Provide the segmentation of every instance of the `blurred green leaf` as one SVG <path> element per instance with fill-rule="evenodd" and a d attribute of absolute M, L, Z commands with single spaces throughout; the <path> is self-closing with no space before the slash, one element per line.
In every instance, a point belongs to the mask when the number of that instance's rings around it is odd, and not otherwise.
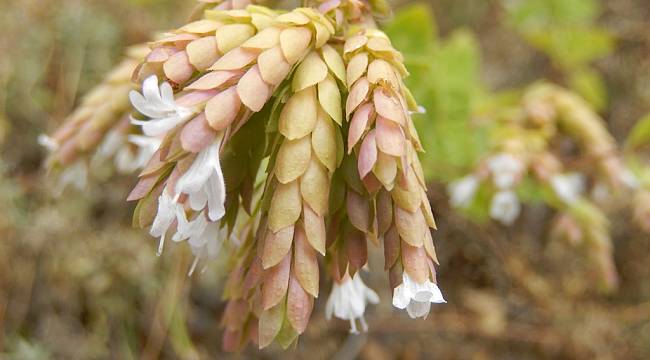
<path fill-rule="evenodd" d="M 419 3 L 408 6 L 402 9 L 396 13 L 392 21 L 384 27 L 384 31 L 388 34 L 396 48 L 408 56 L 414 54 L 427 54 L 434 49 L 437 41 L 437 29 L 435 19 L 431 10 L 426 4 Z"/>
<path fill-rule="evenodd" d="M 601 111 L 606 108 L 608 101 L 607 91 L 606 86 L 600 73 L 587 68 L 583 68 L 575 71 L 569 74 L 569 79 L 570 87 L 584 98 L 593 106 L 596 111 Z"/>
<path fill-rule="evenodd" d="M 489 213 L 490 205 L 494 192 L 490 185 L 484 182 L 479 187 L 469 207 L 462 209 L 458 209 L 463 213 L 470 218 L 475 221 L 482 223 L 489 221 L 490 218 Z"/>
<path fill-rule="evenodd" d="M 505 6 L 507 10 L 508 19 L 514 26 L 522 31 L 541 30 L 550 26 L 564 26 L 590 23 L 597 17 L 601 10 L 597 0 L 504 0 Z"/>
<path fill-rule="evenodd" d="M 626 148 L 633 149 L 646 144 L 650 141 L 650 113 L 636 123 L 632 129 L 626 140 Z"/>
<path fill-rule="evenodd" d="M 403 9 L 397 13 L 393 22 L 387 25 L 386 30 L 396 47 L 404 54 L 406 66 L 411 74 L 406 80 L 407 85 L 417 100 L 428 112 L 424 115 L 415 117 L 415 123 L 426 152 L 422 157 L 425 175 L 430 179 L 449 180 L 474 164 L 479 152 L 481 144 L 479 133 L 470 127 L 469 120 L 472 113 L 472 106 L 480 88 L 479 73 L 480 54 L 476 40 L 470 31 L 457 31 L 447 40 L 441 43 L 437 38 L 437 32 L 434 18 L 430 10 L 426 5 L 418 4 Z"/>
<path fill-rule="evenodd" d="M 566 70 L 571 71 L 611 52 L 614 44 L 614 39 L 610 32 L 597 26 L 595 22 L 601 11 L 600 0 L 504 0 L 508 21 L 532 46 L 545 53 L 551 58 L 556 65 Z M 593 76 L 589 79 L 583 78 L 580 81 L 594 81 Z"/>
<path fill-rule="evenodd" d="M 599 28 L 579 27 L 559 27 L 555 28 L 551 28 L 526 34 L 526 37 L 533 46 L 546 53 L 559 66 L 566 69 L 572 69 L 586 64 L 611 52 L 614 46 L 614 38 L 608 31 Z"/>
<path fill-rule="evenodd" d="M 539 181 L 529 176 L 526 176 L 517 187 L 517 194 L 520 200 L 524 203 L 546 203 L 549 196 L 546 189 L 542 186 Z"/>
<path fill-rule="evenodd" d="M 417 58 L 407 57 L 407 64 L 412 73 L 407 82 L 417 100 L 427 109 L 426 115 L 416 117 L 416 126 L 420 133 L 420 137 L 427 152 L 422 158 L 426 177 L 441 180 L 449 180 L 458 174 L 460 169 L 465 169 L 473 165 L 479 153 L 481 143 L 478 131 L 470 127 L 469 122 L 475 97 L 479 88 L 479 67 L 480 57 L 477 44 L 472 34 L 465 31 L 457 31 L 437 49 L 431 53 L 430 58 L 425 62 Z"/>

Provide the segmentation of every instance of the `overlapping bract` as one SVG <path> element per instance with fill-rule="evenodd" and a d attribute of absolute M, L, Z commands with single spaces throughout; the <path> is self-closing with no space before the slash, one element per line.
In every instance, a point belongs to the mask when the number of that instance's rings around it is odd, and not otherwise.
<path fill-rule="evenodd" d="M 409 112 L 417 109 L 412 102 L 410 94 L 402 82 L 402 77 L 406 75 L 401 56 L 391 45 L 387 37 L 377 30 L 368 30 L 363 34 L 353 36 L 346 41 L 344 51 L 347 64 L 347 80 L 350 91 L 346 104 L 346 113 L 350 120 L 348 136 L 348 152 L 353 152 L 358 156 L 357 170 L 367 192 L 374 195 L 374 207 L 364 202 L 363 195 L 350 190 L 347 195 L 347 207 L 349 219 L 354 227 L 363 233 L 372 234 L 384 240 L 385 266 L 389 271 L 392 288 L 397 289 L 404 279 L 403 273 L 417 284 L 436 283 L 436 274 L 434 265 L 437 261 L 430 229 L 436 226 L 426 194 L 426 186 L 417 153 L 421 146 Z M 376 221 L 370 220 L 371 207 L 376 212 Z"/>
<path fill-rule="evenodd" d="M 276 17 L 272 11 L 257 7 L 250 7 L 244 10 L 221 11 L 207 14 L 208 18 L 219 20 L 202 20 L 201 24 L 210 23 L 211 32 L 231 31 L 233 25 L 251 30 L 244 35 L 239 30 L 225 38 L 232 40 L 233 36 L 239 40 L 228 51 L 211 59 L 215 63 L 204 70 L 191 69 L 193 80 L 176 92 L 176 104 L 189 110 L 192 115 L 180 122 L 174 120 L 166 130 L 163 143 L 141 175 L 140 181 L 129 197 L 130 200 L 139 200 L 142 205 L 136 213 L 139 225 L 146 228 L 156 217 L 151 206 L 146 209 L 145 204 L 164 193 L 182 203 L 186 200 L 182 197 L 191 193 L 183 190 L 182 179 L 191 171 L 197 155 L 218 144 L 216 154 L 222 152 L 229 140 L 244 126 L 251 116 L 262 109 L 282 80 L 287 76 L 293 65 L 304 57 L 310 49 L 321 41 L 317 37 L 312 43 L 312 34 L 317 34 L 322 24 L 327 22 L 322 16 L 312 10 L 302 9 Z M 172 76 L 169 80 L 180 87 L 176 73 L 166 71 L 163 64 L 163 76 Z M 202 39 L 211 38 L 214 43 L 219 43 L 218 36 L 206 35 Z M 141 123 L 146 134 L 149 120 Z M 170 122 L 170 117 L 153 121 Z M 159 47 L 152 49 L 152 54 L 158 51 Z M 140 71 L 150 62 L 145 62 Z M 334 31 L 330 26 L 329 35 Z"/>
<path fill-rule="evenodd" d="M 131 173 L 143 167 L 160 145 L 160 139 L 142 136 L 142 131 L 128 123 L 131 110 L 128 94 L 139 86 L 131 80 L 135 73 L 139 75 L 143 59 L 153 56 L 147 46 L 143 44 L 130 47 L 121 63 L 110 72 L 102 83 L 90 91 L 79 106 L 51 136 L 43 135 L 38 140 L 50 152 L 46 165 L 48 169 L 55 173 L 58 182 L 54 192 L 60 194 L 69 184 L 81 189 L 85 186 L 93 168 L 108 164 L 121 173 Z M 195 12 L 197 18 L 201 19 L 205 10 L 221 10 L 242 9 L 252 3 L 248 0 L 200 0 Z M 177 45 L 183 45 L 182 40 Z"/>
<path fill-rule="evenodd" d="M 341 94 L 337 80 L 343 81 L 342 60 L 336 51 L 327 46 L 310 52 L 296 69 L 293 75 L 288 96 L 279 113 L 277 128 L 278 147 L 273 150 L 273 167 L 267 182 L 270 200 L 269 208 L 263 216 L 263 238 L 258 239 L 262 251 L 260 255 L 263 272 L 261 288 L 260 346 L 266 346 L 277 336 L 282 343 L 288 341 L 305 331 L 313 306 L 314 300 L 319 294 L 319 271 L 317 253 L 325 255 L 326 247 L 325 217 L 328 213 L 331 178 L 340 161 L 342 152 L 339 127 L 342 121 Z"/>
<path fill-rule="evenodd" d="M 159 253 L 168 237 L 175 241 L 187 241 L 196 257 L 190 275 L 200 261 L 216 258 L 223 246 L 229 251 L 229 275 L 223 296 L 228 303 L 222 320 L 224 348 L 235 351 L 251 341 L 264 348 L 274 341 L 287 348 L 305 331 L 320 289 L 321 262 L 327 263 L 328 275 L 335 281 L 327 313 L 350 322 L 353 331 L 368 329 L 363 315 L 367 305 L 378 301 L 377 294 L 363 283 L 359 270 L 367 267 L 367 242 L 383 243 L 394 296 L 393 303 L 413 317 L 427 316 L 431 303 L 445 301 L 436 284 L 435 253 L 430 229 L 435 226 L 417 153 L 421 148 L 410 114 L 418 109 L 401 79 L 407 75 L 402 58 L 382 32 L 369 28 L 370 6 L 363 2 L 331 2 L 321 4 L 320 11 L 304 7 L 283 13 L 253 5 L 238 10 L 245 2 L 220 2 L 205 0 L 199 9 L 210 8 L 203 17 L 165 35 L 150 45 L 150 51 L 133 72 L 133 79 L 143 87 L 128 94 L 135 110 L 130 122 L 141 127 L 142 138 L 159 143 L 128 198 L 137 201 L 133 225 L 148 229 L 151 235 L 160 238 Z M 258 171 L 266 164 L 266 174 Z"/>
<path fill-rule="evenodd" d="M 142 143 L 142 150 L 129 142 L 129 134 L 137 133 L 129 123 L 130 106 L 127 94 L 136 87 L 130 80 L 131 74 L 146 53 L 146 46 L 134 46 L 127 51 L 127 57 L 106 76 L 105 80 L 86 95 L 80 105 L 51 136 L 42 135 L 38 140 L 50 153 L 45 165 L 58 176 L 57 193 L 62 192 L 67 185 L 72 184 L 78 187 L 84 187 L 90 166 L 107 161 L 114 161 L 117 169 L 121 172 L 132 172 L 143 165 L 152 154 L 147 152 L 153 144 Z M 132 141 L 139 142 L 141 138 L 135 137 Z"/>

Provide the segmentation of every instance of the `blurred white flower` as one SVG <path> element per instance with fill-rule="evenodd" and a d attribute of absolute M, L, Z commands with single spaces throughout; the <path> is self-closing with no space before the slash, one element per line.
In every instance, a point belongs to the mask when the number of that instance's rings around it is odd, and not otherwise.
<path fill-rule="evenodd" d="M 362 280 L 358 272 L 351 279 L 347 273 L 341 283 L 334 282 L 332 290 L 326 305 L 326 317 L 329 321 L 333 315 L 339 319 L 348 320 L 350 323 L 352 333 L 358 333 L 356 322 L 358 318 L 363 332 L 367 331 L 368 327 L 364 317 L 365 308 L 369 303 L 376 304 L 379 302 L 379 298 L 375 291 L 365 285 Z"/>
<path fill-rule="evenodd" d="M 518 216 L 521 210 L 521 206 L 518 197 L 514 191 L 501 191 L 494 195 L 491 202 L 490 211 L 490 216 L 491 218 L 500 222 L 505 225 L 511 225 Z"/>
<path fill-rule="evenodd" d="M 487 162 L 488 169 L 491 173 L 493 181 L 496 187 L 503 190 L 512 188 L 521 176 L 524 169 L 524 164 L 520 159 L 508 153 L 500 153 L 490 158 Z"/>
<path fill-rule="evenodd" d="M 635 174 L 631 171 L 628 169 L 626 169 L 621 172 L 620 176 L 620 180 L 623 184 L 624 185 L 630 189 L 635 189 L 639 188 L 640 185 L 639 180 Z"/>
<path fill-rule="evenodd" d="M 130 100 L 134 108 L 140 113 L 149 118 L 149 120 L 140 120 L 132 119 L 131 122 L 136 125 L 141 126 L 144 134 L 150 136 L 157 137 L 162 136 L 180 124 L 188 120 L 193 114 L 192 110 L 176 105 L 174 98 L 173 90 L 170 84 L 164 81 L 159 87 L 157 77 L 153 74 L 143 82 L 142 90 L 142 94 L 136 91 L 131 91 L 129 95 Z"/>
<path fill-rule="evenodd" d="M 144 167 L 158 149 L 162 141 L 160 138 L 140 135 L 128 135 L 116 130 L 111 130 L 106 136 L 93 157 L 92 163 L 95 167 L 113 156 L 115 166 L 119 172 L 127 174 L 135 171 Z M 137 145 L 135 149 L 131 144 Z"/>
<path fill-rule="evenodd" d="M 62 170 L 58 177 L 57 181 L 52 192 L 55 197 L 60 197 L 68 186 L 72 186 L 78 190 L 83 190 L 87 187 L 88 181 L 88 166 L 83 160 L 77 160 L 76 162 Z M 37 139 L 38 144 L 44 147 L 49 152 L 53 152 L 59 149 L 59 144 L 52 138 L 44 134 L 40 134 Z"/>
<path fill-rule="evenodd" d="M 574 204 L 585 190 L 585 179 L 581 174 L 575 173 L 565 174 L 555 175 L 550 179 L 550 183 L 553 190 L 560 199 L 567 204 Z"/>
<path fill-rule="evenodd" d="M 115 159 L 117 170 L 123 173 L 130 173 L 145 167 L 159 148 L 162 142 L 161 138 L 139 135 L 129 135 L 128 139 L 130 143 L 136 145 L 138 149 L 134 152 L 130 146 L 123 146 L 118 152 Z"/>
<path fill-rule="evenodd" d="M 88 183 L 88 168 L 86 163 L 81 160 L 78 160 L 71 165 L 65 168 L 58 176 L 58 180 L 53 193 L 55 197 L 61 196 L 63 192 L 68 186 L 72 186 L 78 190 L 84 190 Z"/>
<path fill-rule="evenodd" d="M 109 158 L 115 155 L 120 148 L 126 143 L 126 134 L 118 130 L 114 129 L 107 133 L 102 142 L 99 146 L 93 158 L 93 163 L 100 162 Z"/>
<path fill-rule="evenodd" d="M 450 202 L 453 207 L 457 207 L 463 208 L 468 207 L 471 203 L 473 199 L 478 188 L 480 182 L 478 178 L 474 175 L 469 175 L 455 181 L 449 184 L 447 190 L 450 197 Z"/>
<path fill-rule="evenodd" d="M 46 134 L 42 134 L 38 136 L 37 140 L 38 144 L 42 146 L 48 150 L 49 152 L 53 152 L 57 150 L 59 148 L 59 144 L 52 138 Z"/>
<path fill-rule="evenodd" d="M 446 303 L 438 286 L 434 283 L 428 280 L 421 284 L 414 282 L 404 271 L 402 284 L 394 289 L 392 305 L 400 309 L 406 309 L 408 314 L 412 318 L 416 318 L 421 317 L 426 318 L 430 311 L 431 303 Z"/>

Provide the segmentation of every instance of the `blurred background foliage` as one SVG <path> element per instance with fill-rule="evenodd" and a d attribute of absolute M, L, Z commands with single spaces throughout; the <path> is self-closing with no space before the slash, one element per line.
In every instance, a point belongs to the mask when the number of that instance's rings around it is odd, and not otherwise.
<path fill-rule="evenodd" d="M 0 23 L 0 137 L 2 144 L 0 172 L 0 357 L 9 359 L 202 358 L 356 358 L 369 359 L 472 358 L 622 358 L 650 358 L 650 239 L 631 224 L 629 210 L 611 208 L 615 260 L 621 280 L 619 291 L 606 295 L 598 292 L 586 260 L 567 243 L 549 240 L 550 211 L 545 205 L 531 205 L 511 229 L 488 223 L 476 224 L 449 208 L 443 184 L 469 171 L 489 148 L 487 114 L 516 103 L 525 89 L 539 80 L 551 81 L 581 94 L 607 122 L 607 127 L 625 150 L 626 158 L 646 180 L 650 128 L 650 78 L 650 6 L 646 0 L 436 0 L 395 3 L 396 15 L 383 26 L 405 56 L 411 75 L 407 82 L 426 112 L 415 120 L 427 151 L 423 159 L 439 229 L 435 236 L 441 261 L 439 280 L 449 304 L 436 308 L 426 321 L 412 321 L 391 309 L 385 278 L 377 275 L 368 281 L 379 293 L 383 303 L 369 310 L 370 333 L 362 336 L 348 337 L 346 323 L 325 322 L 322 311 L 315 311 L 310 328 L 295 350 L 281 356 L 278 348 L 228 356 L 220 353 L 221 275 L 218 262 L 190 280 L 185 274 L 190 256 L 178 247 L 156 258 L 154 241 L 142 232 L 130 228 L 131 205 L 123 202 L 133 179 L 113 177 L 81 193 L 69 192 L 59 199 L 52 199 L 40 165 L 45 153 L 36 143 L 37 134 L 54 128 L 119 59 L 125 46 L 147 40 L 153 31 L 179 26 L 191 12 L 193 0 L 24 0 L 4 3 Z M 372 249 L 370 266 L 381 266 L 381 249 Z M 325 300 L 319 298 L 316 309 L 322 309 Z"/>

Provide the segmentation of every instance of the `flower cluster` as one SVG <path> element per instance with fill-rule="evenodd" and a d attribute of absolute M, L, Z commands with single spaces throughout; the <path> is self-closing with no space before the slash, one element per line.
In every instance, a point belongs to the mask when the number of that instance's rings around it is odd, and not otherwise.
<path fill-rule="evenodd" d="M 472 173 L 450 183 L 448 189 L 452 206 L 465 209 L 472 208 L 484 211 L 491 218 L 505 225 L 512 225 L 521 212 L 521 194 L 528 193 L 525 201 L 545 203 L 559 212 L 553 233 L 576 243 L 585 243 L 591 255 L 595 259 L 605 286 L 610 289 L 616 286 L 616 273 L 612 258 L 612 246 L 603 204 L 616 194 L 626 191 L 633 191 L 639 186 L 636 178 L 626 166 L 622 156 L 613 139 L 606 130 L 603 121 L 589 107 L 586 102 L 574 94 L 557 86 L 548 84 L 536 84 L 524 93 L 519 103 L 499 114 L 492 114 L 494 121 L 489 122 L 492 137 L 491 152 L 479 162 Z M 537 195 L 530 197 L 531 188 L 536 190 Z"/>
<path fill-rule="evenodd" d="M 387 12 L 382 1 L 316 1 L 312 6 L 283 12 L 238 1 L 203 1 L 191 23 L 160 36 L 131 70 L 138 89 L 119 94 L 120 99 L 130 99 L 133 109 L 126 125 L 132 133 L 131 140 L 150 152 L 137 157 L 143 167 L 128 200 L 137 202 L 133 223 L 159 239 L 158 254 L 162 253 L 166 239 L 187 243 L 196 257 L 189 274 L 203 261 L 217 258 L 223 249 L 229 253 L 229 272 L 224 293 L 227 304 L 223 319 L 223 347 L 235 351 L 251 341 L 264 348 L 274 341 L 287 348 L 306 330 L 319 291 L 322 272 L 332 279 L 332 288 L 325 313 L 350 322 L 352 332 L 368 329 L 364 315 L 366 307 L 379 301 L 377 294 L 362 282 L 360 270 L 367 267 L 368 242 L 383 246 L 395 308 L 405 309 L 410 317 L 427 317 L 431 303 L 444 303 L 436 278 L 437 261 L 431 229 L 436 229 L 417 152 L 423 150 L 410 114 L 420 111 L 402 79 L 408 75 L 401 53 L 394 49 L 388 37 L 374 26 L 373 14 Z"/>
<path fill-rule="evenodd" d="M 142 138 L 129 124 L 129 114 L 131 109 L 128 99 L 129 92 L 137 87 L 131 81 L 131 75 L 146 52 L 146 46 L 134 46 L 127 51 L 127 56 L 105 79 L 103 83 L 88 93 L 77 110 L 69 116 L 61 126 L 51 135 L 41 135 L 38 140 L 48 151 L 47 167 L 54 173 L 57 179 L 54 194 L 60 194 L 69 184 L 81 190 L 86 186 L 90 169 L 100 166 L 107 161 L 112 160 L 116 169 L 122 173 L 130 173 L 145 165 L 159 144 Z"/>
<path fill-rule="evenodd" d="M 42 134 L 37 141 L 49 152 L 46 167 L 56 179 L 54 194 L 59 195 L 70 185 L 80 190 L 85 188 L 95 169 L 107 166 L 113 168 L 122 174 L 129 174 L 143 168 L 161 144 L 160 138 L 146 135 L 130 121 L 131 106 L 128 93 L 139 88 L 138 83 L 132 81 L 134 72 L 141 68 L 143 59 L 152 57 L 148 44 L 142 44 L 127 48 L 125 59 L 107 75 L 102 83 L 91 90 L 84 98 L 78 107 L 55 132 L 49 135 Z M 249 5 L 252 1 L 244 0 L 199 0 L 196 13 L 211 10 L 221 10 L 242 9 Z M 164 43 L 163 39 L 153 43 Z M 169 38 L 163 34 L 160 39 Z"/>

